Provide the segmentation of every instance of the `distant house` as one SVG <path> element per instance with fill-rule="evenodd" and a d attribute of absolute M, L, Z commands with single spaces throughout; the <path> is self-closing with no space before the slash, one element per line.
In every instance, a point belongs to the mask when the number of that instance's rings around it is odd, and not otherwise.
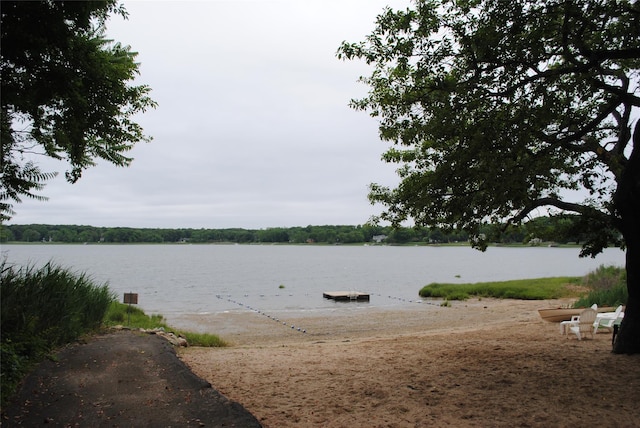
<path fill-rule="evenodd" d="M 372 237 L 372 241 L 376 243 L 380 243 L 386 239 L 387 237 L 387 235 L 375 235 Z"/>
<path fill-rule="evenodd" d="M 530 240 L 529 243 L 530 246 L 540 246 L 542 243 L 542 239 L 538 238 L 534 238 Z"/>

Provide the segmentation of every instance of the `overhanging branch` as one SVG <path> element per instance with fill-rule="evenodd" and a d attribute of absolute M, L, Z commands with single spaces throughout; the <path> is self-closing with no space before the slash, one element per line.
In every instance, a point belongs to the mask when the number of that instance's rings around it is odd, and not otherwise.
<path fill-rule="evenodd" d="M 518 223 L 524 219 L 529 213 L 538 208 L 545 206 L 552 206 L 560 209 L 564 211 L 568 211 L 591 217 L 597 217 L 608 216 L 601 211 L 589 206 L 575 203 L 571 203 L 563 201 L 557 198 L 549 197 L 547 198 L 542 198 L 535 200 L 530 204 L 524 208 L 517 214 L 506 222 L 509 224 L 513 224 Z"/>

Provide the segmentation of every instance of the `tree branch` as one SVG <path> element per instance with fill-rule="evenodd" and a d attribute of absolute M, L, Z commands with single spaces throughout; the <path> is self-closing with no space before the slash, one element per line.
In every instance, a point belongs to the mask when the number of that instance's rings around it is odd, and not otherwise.
<path fill-rule="evenodd" d="M 518 223 L 524 219 L 527 215 L 537 208 L 545 206 L 553 206 L 562 210 L 578 213 L 585 216 L 606 216 L 606 214 L 590 206 L 579 204 L 566 202 L 554 197 L 548 197 L 546 198 L 542 198 L 532 201 L 532 203 L 525 207 L 517 214 L 506 222 L 509 224 L 513 224 Z"/>

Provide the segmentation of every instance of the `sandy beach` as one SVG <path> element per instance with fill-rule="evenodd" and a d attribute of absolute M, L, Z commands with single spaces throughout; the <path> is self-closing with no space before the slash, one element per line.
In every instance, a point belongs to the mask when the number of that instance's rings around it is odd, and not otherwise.
<path fill-rule="evenodd" d="M 600 332 L 592 339 L 578 341 L 575 336 L 561 336 L 558 324 L 541 321 L 537 308 L 567 305 L 568 301 L 525 301 L 473 299 L 465 302 L 453 302 L 451 307 L 417 304 L 402 310 L 350 310 L 316 316 L 312 314 L 276 321 L 269 315 L 247 312 L 195 316 L 180 321 L 220 335 L 230 343 L 230 347 L 209 349 L 192 347 L 180 351 L 180 357 L 195 373 L 208 381 L 225 396 L 242 404 L 266 427 L 406 427 L 475 426 L 567 427 L 582 424 L 630 427 L 640 424 L 640 406 L 636 405 L 640 392 L 640 357 L 611 354 L 611 333 Z"/>

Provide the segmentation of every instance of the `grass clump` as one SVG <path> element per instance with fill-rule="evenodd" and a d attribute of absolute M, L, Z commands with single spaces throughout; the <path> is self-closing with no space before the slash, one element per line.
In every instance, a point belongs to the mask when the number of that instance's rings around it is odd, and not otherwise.
<path fill-rule="evenodd" d="M 626 304 L 628 297 L 626 282 L 626 270 L 620 267 L 610 266 L 601 266 L 594 271 L 582 278 L 576 277 L 559 277 L 492 282 L 459 284 L 441 283 L 432 283 L 422 288 L 419 292 L 420 297 L 427 297 L 440 298 L 446 301 L 457 300 L 465 300 L 473 296 L 480 298 L 486 297 L 531 300 L 543 300 L 573 297 L 578 298 L 573 307 L 589 307 L 595 303 L 599 306 L 610 306 L 614 307 Z"/>
<path fill-rule="evenodd" d="M 129 326 L 136 328 L 150 329 L 161 328 L 168 329 L 163 316 L 158 314 L 147 315 L 143 310 L 135 306 L 124 304 L 114 300 L 112 301 L 104 318 L 104 322 L 106 326 L 114 326 L 118 325 Z"/>
<path fill-rule="evenodd" d="M 2 328 L 2 339 L 0 343 L 0 367 L 1 400 L 3 405 L 15 389 L 22 378 L 31 367 L 48 355 L 53 348 L 75 340 L 82 336 L 99 328 L 110 304 L 116 298 L 106 285 L 97 285 L 87 274 L 76 273 L 51 263 L 46 264 L 38 269 L 32 266 L 23 267 L 10 265 L 3 261 L 0 265 L 0 320 Z"/>
<path fill-rule="evenodd" d="M 137 307 L 114 301 L 109 306 L 108 310 L 105 316 L 104 323 L 108 326 L 125 325 L 131 328 L 152 329 L 162 329 L 168 332 L 172 332 L 177 336 L 184 337 L 191 346 L 214 347 L 222 347 L 228 344 L 217 335 L 206 333 L 198 333 L 179 330 L 174 329 L 167 325 L 163 316 L 158 314 L 147 315 L 144 311 Z"/>
<path fill-rule="evenodd" d="M 610 306 L 615 307 L 626 304 L 628 297 L 628 293 L 626 283 L 626 269 L 614 266 L 606 266 L 602 265 L 592 272 L 591 272 L 583 278 L 583 284 L 590 289 L 587 295 L 583 296 L 575 302 L 574 307 L 589 307 L 595 303 L 599 306 Z"/>
<path fill-rule="evenodd" d="M 503 298 L 529 300 L 542 300 L 569 297 L 575 293 L 574 287 L 581 282 L 579 277 L 555 277 L 547 278 L 516 280 L 496 282 L 489 282 L 458 284 L 440 283 L 432 283 L 422 288 L 419 292 L 420 297 L 428 297 L 441 298 L 447 300 L 465 300 L 471 297 L 488 298 Z"/>
<path fill-rule="evenodd" d="M 184 331 L 180 331 L 177 333 L 186 339 L 190 346 L 211 347 L 221 347 L 228 346 L 226 342 L 218 336 L 214 334 L 204 333 L 199 333 Z"/>

